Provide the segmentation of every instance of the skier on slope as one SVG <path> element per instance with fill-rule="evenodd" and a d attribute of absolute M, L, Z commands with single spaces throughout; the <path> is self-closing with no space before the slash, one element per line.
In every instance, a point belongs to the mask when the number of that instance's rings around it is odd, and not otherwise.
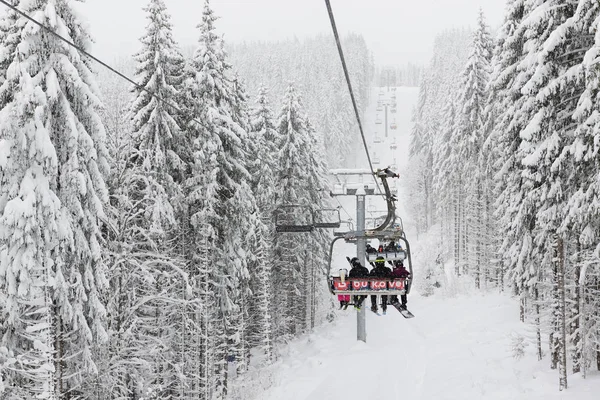
<path fill-rule="evenodd" d="M 348 262 L 350 263 L 352 267 L 349 273 L 349 278 L 365 278 L 369 276 L 369 271 L 366 267 L 362 266 L 358 258 L 356 257 L 351 259 L 347 257 Z M 367 296 L 353 296 L 353 300 L 355 308 L 358 309 L 361 307 L 362 303 Z"/>
<path fill-rule="evenodd" d="M 410 273 L 404 266 L 402 260 L 396 260 L 394 263 L 394 267 L 390 276 L 395 279 L 406 279 L 410 277 Z M 401 295 L 401 302 L 402 300 L 401 306 L 403 309 L 407 309 L 407 296 L 408 295 L 405 294 Z M 390 301 L 391 305 L 392 304 L 398 303 L 397 295 L 392 295 Z"/>
<path fill-rule="evenodd" d="M 380 256 L 375 261 L 375 268 L 372 269 L 369 276 L 373 277 L 382 278 L 389 278 L 393 272 L 389 269 L 391 268 L 386 267 L 384 258 Z M 371 295 L 371 309 L 373 312 L 377 312 L 377 295 Z M 385 314 L 387 307 L 387 295 L 382 295 L 382 309 Z"/>

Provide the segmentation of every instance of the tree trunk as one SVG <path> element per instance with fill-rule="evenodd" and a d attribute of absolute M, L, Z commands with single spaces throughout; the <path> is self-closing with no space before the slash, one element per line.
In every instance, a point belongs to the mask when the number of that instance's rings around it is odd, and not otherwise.
<path fill-rule="evenodd" d="M 534 300 L 535 304 L 534 306 L 536 314 L 535 318 L 536 332 L 536 337 L 537 351 L 538 361 L 541 361 L 543 357 L 542 347 L 541 334 L 540 313 L 539 294 L 539 290 L 536 283 L 534 290 Z"/>
<path fill-rule="evenodd" d="M 572 356 L 572 370 L 574 374 L 581 371 L 582 354 L 580 330 L 579 319 L 580 321 L 580 316 L 583 311 L 581 308 L 580 285 L 581 266 L 579 254 L 580 254 L 580 245 L 579 240 L 576 240 L 576 251 L 577 257 L 575 261 L 574 272 L 574 285 L 575 289 L 574 296 L 574 301 L 575 315 L 571 315 L 570 336 L 574 350 Z"/>
<path fill-rule="evenodd" d="M 562 238 L 554 234 L 553 247 L 553 263 L 555 266 L 557 311 L 556 313 L 557 317 L 556 326 L 557 330 L 556 341 L 556 358 L 558 362 L 559 374 L 559 390 L 567 389 L 567 367 L 566 362 L 567 358 L 566 339 L 566 318 L 565 295 L 564 243 Z"/>
<path fill-rule="evenodd" d="M 460 178 L 456 189 L 455 187 L 456 193 L 455 201 L 454 228 L 454 251 L 455 271 L 456 275 L 460 276 L 461 249 L 461 215 L 460 211 L 461 207 L 460 202 L 460 183 L 461 185 Z"/>

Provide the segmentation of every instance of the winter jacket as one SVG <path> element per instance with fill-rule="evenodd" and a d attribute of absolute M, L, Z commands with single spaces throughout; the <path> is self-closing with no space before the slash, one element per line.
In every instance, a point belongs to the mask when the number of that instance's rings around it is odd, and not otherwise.
<path fill-rule="evenodd" d="M 369 276 L 374 277 L 385 278 L 390 277 L 392 272 L 389 268 L 384 265 L 382 266 L 377 266 L 370 271 Z"/>
<path fill-rule="evenodd" d="M 377 253 L 377 249 L 376 249 L 369 244 L 367 244 L 366 247 L 366 251 L 368 254 L 372 254 Z"/>
<path fill-rule="evenodd" d="M 361 265 L 357 263 L 352 268 L 349 273 L 349 278 L 360 278 L 367 277 L 369 274 L 369 270 Z"/>
<path fill-rule="evenodd" d="M 394 267 L 393 272 L 392 270 L 391 276 L 394 278 L 406 278 L 411 274 L 402 266 L 398 266 L 400 267 Z"/>

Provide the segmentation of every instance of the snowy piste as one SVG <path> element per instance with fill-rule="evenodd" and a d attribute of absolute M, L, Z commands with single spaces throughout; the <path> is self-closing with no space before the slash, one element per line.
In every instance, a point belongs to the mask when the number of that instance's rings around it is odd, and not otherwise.
<path fill-rule="evenodd" d="M 337 311 L 337 320 L 294 342 L 282 350 L 283 356 L 272 366 L 260 372 L 252 371 L 243 380 L 257 383 L 255 387 L 245 389 L 245 394 L 233 398 L 269 400 L 385 400 L 401 399 L 420 400 L 597 400 L 600 392 L 600 375 L 593 373 L 583 380 L 579 374 L 570 376 L 569 390 L 558 392 L 557 371 L 550 370 L 548 358 L 537 362 L 533 333 L 518 318 L 518 302 L 507 295 L 493 294 L 476 294 L 453 297 L 436 296 L 426 298 L 413 294 L 409 301 L 409 307 L 417 317 L 406 321 L 393 307 L 388 308 L 387 315 L 380 316 L 367 312 L 367 343 L 356 341 L 356 318 L 354 310 Z M 526 343 L 523 356 L 515 359 L 513 344 L 516 337 L 524 337 Z"/>

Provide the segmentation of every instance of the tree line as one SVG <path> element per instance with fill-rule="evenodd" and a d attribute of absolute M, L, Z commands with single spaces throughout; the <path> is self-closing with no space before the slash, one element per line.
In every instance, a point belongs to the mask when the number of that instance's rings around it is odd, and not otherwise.
<path fill-rule="evenodd" d="M 520 298 L 520 318 L 531 322 L 536 328 L 535 344 L 540 361 L 548 350 L 551 367 L 559 370 L 559 388 L 567 388 L 568 365 L 573 373 L 584 372 L 593 367 L 600 369 L 600 270 L 598 208 L 598 142 L 600 123 L 598 111 L 600 36 L 598 32 L 600 5 L 596 0 L 562 1 L 508 0 L 503 24 L 496 37 L 492 39 L 482 13 L 468 45 L 457 52 L 451 49 L 461 34 L 451 32 L 439 37 L 448 44 L 438 48 L 422 79 L 411 146 L 412 175 L 410 184 L 411 208 L 419 217 L 415 224 L 421 233 L 434 232 L 440 243 L 440 253 L 453 263 L 456 275 L 469 276 L 476 288 L 494 287 L 509 290 Z"/>

